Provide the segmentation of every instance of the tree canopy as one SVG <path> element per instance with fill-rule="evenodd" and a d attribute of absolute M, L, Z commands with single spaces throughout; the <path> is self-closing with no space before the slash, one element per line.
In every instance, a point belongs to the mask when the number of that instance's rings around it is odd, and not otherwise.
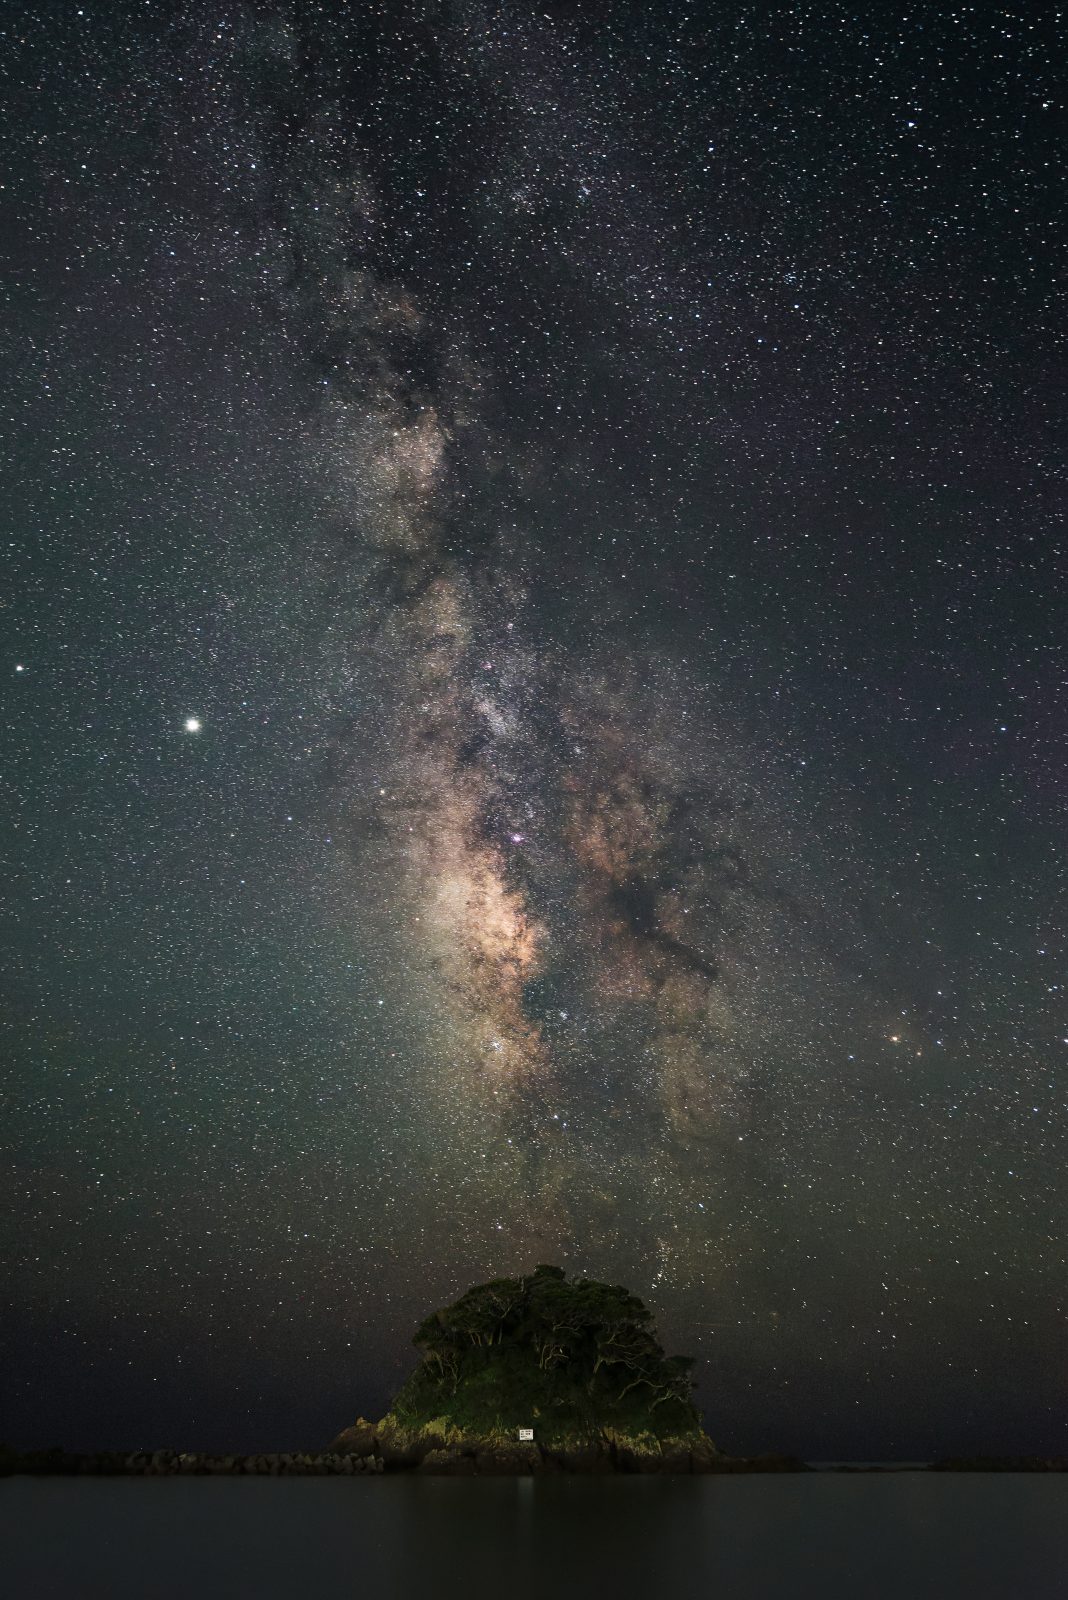
<path fill-rule="evenodd" d="M 700 1417 L 693 1403 L 692 1357 L 667 1357 L 657 1339 L 650 1310 L 625 1288 L 576 1277 L 570 1281 L 558 1266 L 538 1265 L 531 1276 L 497 1279 L 471 1288 L 453 1304 L 427 1316 L 412 1340 L 421 1353 L 421 1362 L 390 1408 L 399 1421 L 420 1426 L 436 1419 L 469 1433 L 506 1433 L 523 1426 L 535 1426 L 536 1437 L 565 1439 L 611 1429 L 621 1435 L 687 1436 L 700 1431 Z"/>

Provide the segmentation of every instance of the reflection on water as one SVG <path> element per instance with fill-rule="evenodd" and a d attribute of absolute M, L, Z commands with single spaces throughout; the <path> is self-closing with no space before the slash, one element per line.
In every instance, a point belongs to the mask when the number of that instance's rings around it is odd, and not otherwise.
<path fill-rule="evenodd" d="M 577 1596 L 707 1597 L 728 1600 L 975 1600 L 1064 1600 L 1068 1593 L 1068 1476 L 903 1474 L 873 1476 L 467 1480 L 403 1477 L 373 1480 L 301 1479 L 7 1479 L 0 1482 L 0 1590 L 8 1600 L 156 1600 L 307 1595 L 444 1597 L 567 1600 Z"/>

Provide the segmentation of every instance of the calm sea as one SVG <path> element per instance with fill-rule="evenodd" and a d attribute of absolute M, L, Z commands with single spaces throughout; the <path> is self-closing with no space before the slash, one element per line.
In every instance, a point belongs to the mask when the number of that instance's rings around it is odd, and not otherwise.
<path fill-rule="evenodd" d="M 460 1600 L 595 1597 L 706 1597 L 723 1600 L 1063 1600 L 1068 1596 L 1068 1476 L 903 1475 L 515 1480 L 385 1479 L 0 1479 L 0 1593 L 8 1600 L 133 1600 L 331 1596 Z"/>

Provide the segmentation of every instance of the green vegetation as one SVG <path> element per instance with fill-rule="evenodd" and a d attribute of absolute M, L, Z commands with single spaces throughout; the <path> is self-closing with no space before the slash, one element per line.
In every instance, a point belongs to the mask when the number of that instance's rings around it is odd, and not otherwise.
<path fill-rule="evenodd" d="M 419 1366 L 397 1395 L 390 1412 L 400 1426 L 415 1430 L 434 1426 L 447 1436 L 514 1437 L 519 1426 L 534 1426 L 538 1440 L 548 1444 L 603 1437 L 652 1440 L 701 1438 L 700 1417 L 692 1401 L 692 1357 L 667 1357 L 657 1340 L 648 1308 L 624 1288 L 578 1278 L 569 1282 L 560 1268 L 541 1264 L 530 1277 L 498 1279 L 470 1289 L 456 1303 L 428 1316 L 412 1340 L 423 1356 Z"/>

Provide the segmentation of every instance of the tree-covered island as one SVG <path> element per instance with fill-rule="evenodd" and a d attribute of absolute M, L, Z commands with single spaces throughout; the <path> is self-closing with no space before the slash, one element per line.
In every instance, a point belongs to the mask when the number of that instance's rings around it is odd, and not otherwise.
<path fill-rule="evenodd" d="M 625 1288 L 576 1277 L 569 1281 L 561 1268 L 540 1264 L 530 1276 L 500 1278 L 471 1288 L 456 1302 L 427 1316 L 413 1337 L 422 1359 L 377 1426 L 361 1421 L 341 1435 L 331 1448 L 380 1455 L 388 1467 L 413 1466 L 439 1471 L 604 1470 L 709 1470 L 717 1456 L 693 1400 L 692 1357 L 664 1355 L 647 1306 Z"/>

